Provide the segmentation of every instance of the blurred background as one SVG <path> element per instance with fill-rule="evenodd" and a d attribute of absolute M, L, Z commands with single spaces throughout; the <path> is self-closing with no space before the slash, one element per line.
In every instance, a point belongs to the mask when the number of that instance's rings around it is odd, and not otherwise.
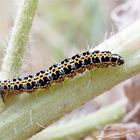
<path fill-rule="evenodd" d="M 65 58 L 65 57 L 69 57 L 78 52 L 81 52 L 88 49 L 88 48 L 92 48 L 96 45 L 102 42 L 106 39 L 120 31 L 140 18 L 140 0 L 40 0 L 38 8 L 34 19 L 32 28 L 27 46 L 21 75 L 23 76 L 31 73 L 35 73 L 43 69 L 47 69 L 51 65 L 59 62 Z M 17 9 L 20 4 L 21 0 L 0 0 L 0 39 L 0 63 L 1 65 L 4 56 L 6 47 L 7 47 L 14 21 L 17 11 Z M 121 98 L 125 98 L 124 94 L 125 92 L 124 83 L 117 86 L 96 99 L 91 101 L 79 109 L 75 111 L 70 115 L 68 115 L 64 121 L 69 120 L 72 118 L 77 118 L 77 116 L 82 116 L 91 112 L 95 111 L 100 108 L 111 103 L 120 99 Z M 125 84 L 129 81 L 129 79 Z"/>

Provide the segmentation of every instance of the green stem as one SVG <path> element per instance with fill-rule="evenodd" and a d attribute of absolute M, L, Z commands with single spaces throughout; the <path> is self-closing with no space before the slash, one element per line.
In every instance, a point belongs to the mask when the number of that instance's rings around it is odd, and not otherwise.
<path fill-rule="evenodd" d="M 46 140 L 69 140 L 69 138 L 74 139 L 72 140 L 77 140 L 85 136 L 95 130 L 97 130 L 102 128 L 107 124 L 116 122 L 124 117 L 125 111 L 126 100 L 121 100 L 123 101 L 118 101 L 118 102 L 108 106 L 109 107 L 104 107 L 104 108 L 98 111 L 88 115 L 79 119 L 74 120 L 69 123 L 60 125 L 58 126 L 53 126 L 49 128 L 47 128 L 38 133 L 31 138 L 29 139 L 32 140 L 39 140 L 37 139 Z"/>
<path fill-rule="evenodd" d="M 101 95 L 104 91 L 108 90 L 117 84 L 129 78 L 133 75 L 138 74 L 140 71 L 140 20 L 134 24 L 124 30 L 118 34 L 112 37 L 108 40 L 96 47 L 96 49 L 105 50 L 112 50 L 117 53 L 124 57 L 125 63 L 123 66 L 117 67 L 111 67 L 91 70 L 79 75 L 72 79 L 68 78 L 63 82 L 59 84 L 54 84 L 48 89 L 40 90 L 34 94 L 22 94 L 20 99 L 15 101 L 15 102 L 3 111 L 0 115 L 0 139 L 12 139 L 17 140 L 21 138 L 26 139 L 42 129 L 41 125 L 46 127 L 53 122 L 57 120 L 64 115 L 69 112 L 80 106 L 96 96 Z"/>
<path fill-rule="evenodd" d="M 11 38 L 9 42 L 3 62 L 2 66 L 1 75 L 0 74 L 1 79 L 7 79 L 12 78 L 19 75 L 21 67 L 24 53 L 26 45 L 28 38 L 29 33 L 31 28 L 33 19 L 36 9 L 38 2 L 38 0 L 24 0 L 22 4 L 21 5 L 19 10 L 15 21 L 15 25 L 12 32 Z"/>

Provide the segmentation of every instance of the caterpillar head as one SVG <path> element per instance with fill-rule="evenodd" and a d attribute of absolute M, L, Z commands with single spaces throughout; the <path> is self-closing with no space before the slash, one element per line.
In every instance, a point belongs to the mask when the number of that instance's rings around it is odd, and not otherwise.
<path fill-rule="evenodd" d="M 121 65 L 125 64 L 124 63 L 124 60 L 120 55 L 116 54 L 112 54 L 111 60 L 112 64 L 112 66 Z"/>

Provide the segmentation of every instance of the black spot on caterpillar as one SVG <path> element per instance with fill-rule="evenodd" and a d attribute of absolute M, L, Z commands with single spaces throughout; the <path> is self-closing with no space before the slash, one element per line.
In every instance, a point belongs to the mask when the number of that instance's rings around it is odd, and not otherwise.
<path fill-rule="evenodd" d="M 0 95 L 1 93 L 2 97 L 4 101 L 4 97 L 3 95 L 10 93 L 13 94 L 19 94 L 25 92 L 32 92 L 39 88 L 42 88 L 51 86 L 52 83 L 55 83 L 63 81 L 65 78 L 66 77 L 73 77 L 78 73 L 82 73 L 87 69 L 91 69 L 94 67 L 101 68 L 111 66 L 115 66 L 124 64 L 124 60 L 123 59 L 120 55 L 116 54 L 112 54 L 111 52 L 107 51 L 97 51 L 89 52 L 91 51 L 86 51 L 81 54 L 77 54 L 70 58 L 68 58 L 64 59 L 61 63 L 53 65 L 46 70 L 42 70 L 34 75 L 30 75 L 26 77 L 21 78 L 17 78 L 10 80 L 8 80 L 0 81 Z"/>

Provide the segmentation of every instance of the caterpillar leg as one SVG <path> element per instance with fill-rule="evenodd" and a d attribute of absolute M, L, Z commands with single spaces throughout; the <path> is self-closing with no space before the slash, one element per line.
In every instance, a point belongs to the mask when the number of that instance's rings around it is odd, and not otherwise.
<path fill-rule="evenodd" d="M 2 101 L 5 103 L 5 99 L 6 93 L 5 94 L 2 90 L 0 94 L 1 94 Z"/>

